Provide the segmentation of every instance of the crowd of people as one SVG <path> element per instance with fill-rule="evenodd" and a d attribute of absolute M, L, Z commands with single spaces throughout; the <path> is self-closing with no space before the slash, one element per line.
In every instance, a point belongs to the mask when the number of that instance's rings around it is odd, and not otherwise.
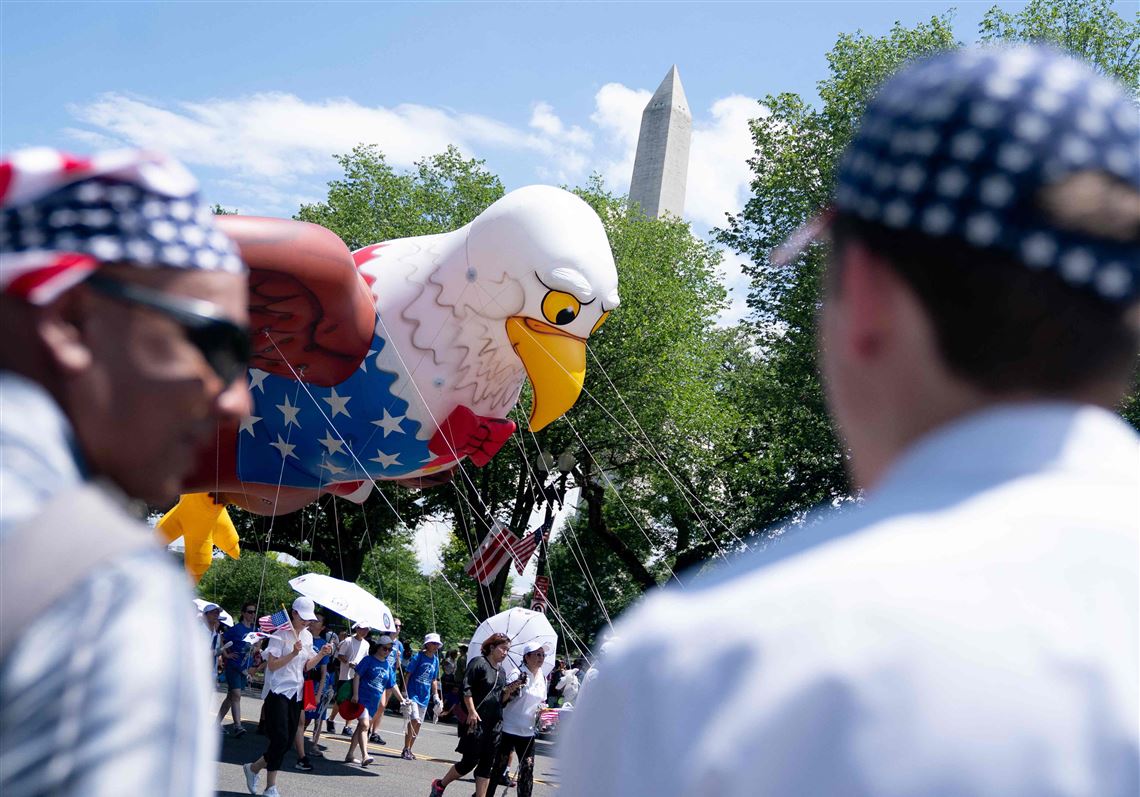
<path fill-rule="evenodd" d="M 523 644 L 517 652 L 522 663 L 508 683 L 504 665 L 513 642 L 504 634 L 493 634 L 479 644 L 479 655 L 469 658 L 467 643 L 443 653 L 443 641 L 437 633 L 427 633 L 417 651 L 401 641 L 402 620 L 395 617 L 392 630 L 381 632 L 353 622 L 338 631 L 307 597 L 293 602 L 288 625 L 268 634 L 258 630 L 256 602 L 245 602 L 233 626 L 224 624 L 222 607 L 212 602 L 202 606 L 201 619 L 213 656 L 213 669 L 225 693 L 216 717 L 225 734 L 238 739 L 246 733 L 241 712 L 241 696 L 255 675 L 263 674 L 263 705 L 257 729 L 267 737 L 266 753 L 242 767 L 251 794 L 261 788 L 261 772 L 266 772 L 264 794 L 277 797 L 277 778 L 290 747 L 295 751 L 294 770 L 313 771 L 312 758 L 324 758 L 328 747 L 320 742 L 322 733 L 337 734 L 337 720 L 343 720 L 339 733 L 350 741 L 343 763 L 367 768 L 375 762 L 368 745 L 387 745 L 380 732 L 386 710 L 398 710 L 404 720 L 401 759 L 416 760 L 413 750 L 424 720 L 449 721 L 457 725 L 461 760 L 429 785 L 433 797 L 443 794 L 448 784 L 474 771 L 477 796 L 493 795 L 497 786 L 516 787 L 521 797 L 530 797 L 534 780 L 534 747 L 540 713 L 552 706 L 571 710 L 586 678 L 578 678 L 589 666 L 582 656 L 571 665 L 559 658 L 546 676 L 543 665 L 555 652 L 536 642 Z M 510 773 L 512 760 L 517 761 L 517 773 Z"/>
<path fill-rule="evenodd" d="M 596 680 L 564 667 L 556 688 L 577 707 L 559 757 L 563 795 L 909 795 L 1084 795 L 1132 797 L 1140 791 L 1138 437 L 1113 411 L 1131 389 L 1140 335 L 1140 119 L 1133 96 L 1086 65 L 1042 46 L 956 49 L 903 67 L 843 127 L 852 137 L 835 176 L 834 201 L 776 252 L 786 264 L 821 236 L 828 240 L 819 323 L 822 380 L 860 502 L 838 514 L 795 519 L 784 539 L 685 589 L 659 590 L 618 623 L 623 648 L 608 655 Z M 425 788 L 435 797 L 473 770 L 479 797 L 494 793 L 505 760 L 520 757 L 519 794 L 529 791 L 535 713 L 551 697 L 536 676 L 549 650 L 531 649 L 509 683 L 503 663 L 512 640 L 496 634 L 481 643 L 478 657 L 439 657 L 442 640 L 429 634 L 413 656 L 392 636 L 357 627 L 333 643 L 309 599 L 297 598 L 282 625 L 251 655 L 248 603 L 229 632 L 206 613 L 227 689 L 220 707 L 210 701 L 207 633 L 195 631 L 188 584 L 134 510 L 138 502 L 170 504 L 220 425 L 237 426 L 249 413 L 248 270 L 182 166 L 154 152 L 107 152 L 84 158 L 31 148 L 0 161 L 0 791 L 5 797 L 154 795 L 207 797 L 216 784 L 217 718 L 240 736 L 248 653 L 264 672 L 263 755 L 243 767 L 249 788 L 272 796 L 289 747 L 304 770 L 319 747 L 304 748 L 303 728 L 330 731 L 327 710 L 352 715 L 350 759 L 366 767 L 389 698 L 405 706 L 404 759 L 429 713 L 450 712 L 459 723 L 461 760 Z M 140 632 L 154 658 L 139 663 Z"/>

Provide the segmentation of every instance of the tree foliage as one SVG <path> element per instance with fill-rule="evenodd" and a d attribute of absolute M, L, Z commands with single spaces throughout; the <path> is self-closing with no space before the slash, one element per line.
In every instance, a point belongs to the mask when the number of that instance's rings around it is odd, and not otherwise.
<path fill-rule="evenodd" d="M 985 15 L 980 25 L 980 38 L 984 41 L 1031 41 L 1052 44 L 1081 58 L 1094 66 L 1101 72 L 1118 80 L 1134 94 L 1140 93 L 1140 11 L 1135 12 L 1131 21 L 1119 15 L 1108 0 L 1031 0 L 1019 12 L 1008 12 L 995 5 Z"/>

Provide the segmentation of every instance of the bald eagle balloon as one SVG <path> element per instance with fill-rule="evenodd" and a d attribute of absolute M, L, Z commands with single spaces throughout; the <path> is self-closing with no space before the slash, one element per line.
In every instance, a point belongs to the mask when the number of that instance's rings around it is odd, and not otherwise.
<path fill-rule="evenodd" d="M 587 203 L 560 188 L 531 186 L 508 193 L 460 230 L 375 244 L 351 253 L 331 231 L 303 222 L 230 216 L 218 219 L 249 263 L 254 354 L 249 380 L 255 409 L 238 427 L 221 430 L 218 449 L 206 451 L 190 486 L 257 513 L 277 514 L 294 510 L 327 493 L 363 502 L 377 478 L 421 486 L 445 481 L 463 458 L 484 466 L 516 429 L 506 417 L 516 403 L 525 377 L 534 388 L 529 427 L 536 432 L 566 412 L 577 400 L 584 381 L 586 340 L 619 304 L 616 268 L 601 221 Z M 218 514 L 209 506 L 198 518 L 174 517 L 184 530 L 193 528 L 208 541 Z"/>

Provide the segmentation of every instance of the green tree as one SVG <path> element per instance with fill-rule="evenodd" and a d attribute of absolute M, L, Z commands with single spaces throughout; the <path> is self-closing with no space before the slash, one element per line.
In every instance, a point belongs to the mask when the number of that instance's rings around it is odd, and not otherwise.
<path fill-rule="evenodd" d="M 254 551 L 244 551 L 239 559 L 217 558 L 197 586 L 198 597 L 217 603 L 236 617 L 242 604 L 248 601 L 257 601 L 260 615 L 269 614 L 283 607 L 288 607 L 297 596 L 288 583 L 290 579 L 307 572 L 328 572 L 319 562 L 303 562 L 298 567 L 281 563 L 274 554 L 265 555 Z"/>
<path fill-rule="evenodd" d="M 295 218 L 321 225 L 336 232 L 352 250 L 390 239 L 446 232 L 463 226 L 504 194 L 500 179 L 487 171 L 483 161 L 464 159 L 456 148 L 450 147 L 443 153 L 418 161 L 409 172 L 396 172 L 375 145 L 359 145 L 350 154 L 335 156 L 344 172 L 343 178 L 330 182 L 327 201 L 320 203 L 303 205 Z"/>
<path fill-rule="evenodd" d="M 843 468 L 844 454 L 828 419 L 815 361 L 815 327 L 820 295 L 819 282 L 825 260 L 823 246 L 813 246 L 792 264 L 776 268 L 768 259 L 773 248 L 828 203 L 839 157 L 852 135 L 867 101 L 884 79 L 913 59 L 958 46 L 952 33 L 949 13 L 909 28 L 897 23 L 886 35 L 842 34 L 828 55 L 829 74 L 818 86 L 821 103 L 814 105 L 795 93 L 771 94 L 760 101 L 762 112 L 750 125 L 755 149 L 750 161 L 752 197 L 716 234 L 717 240 L 750 259 L 745 269 L 751 281 L 748 322 L 757 338 L 757 349 L 745 353 L 729 370 L 736 404 L 747 422 L 738 429 L 734 462 L 742 463 L 729 474 L 730 493 L 745 516 L 741 521 L 757 526 L 799 516 L 814 504 L 846 496 L 850 491 Z M 993 7 L 980 26 L 982 40 L 1045 40 L 1066 48 L 1136 90 L 1138 25 L 1120 18 L 1107 2 L 1078 3 L 1065 0 L 1034 0 L 1014 14 Z M 1135 395 L 1126 405 L 1135 424 L 1139 421 Z"/>
<path fill-rule="evenodd" d="M 751 259 L 745 270 L 751 279 L 749 323 L 757 340 L 759 355 L 746 350 L 728 369 L 728 389 L 748 422 L 736 430 L 730 492 L 751 528 L 760 528 L 784 518 L 798 516 L 815 504 L 850 492 L 843 468 L 843 455 L 828 418 L 815 362 L 816 318 L 824 253 L 817 245 L 788 267 L 774 267 L 768 260 L 769 252 L 828 202 L 839 156 L 856 129 L 862 109 L 879 84 L 906 62 L 956 46 L 949 14 L 909 28 L 897 23 L 886 36 L 876 37 L 861 33 L 841 35 L 828 57 L 830 76 L 818 84 L 822 105 L 817 109 L 795 94 L 770 95 L 760 102 L 768 112 L 751 122 L 755 153 L 750 162 L 753 194 L 740 213 L 730 217 L 726 227 L 715 232 L 718 240 Z"/>
<path fill-rule="evenodd" d="M 1119 15 L 1108 0 L 1031 0 L 1020 11 L 1008 12 L 995 5 L 985 15 L 980 25 L 981 41 L 1033 41 L 1053 44 L 1083 59 L 1105 74 L 1118 80 L 1135 94 L 1140 93 L 1140 12 L 1135 12 L 1131 21 Z"/>

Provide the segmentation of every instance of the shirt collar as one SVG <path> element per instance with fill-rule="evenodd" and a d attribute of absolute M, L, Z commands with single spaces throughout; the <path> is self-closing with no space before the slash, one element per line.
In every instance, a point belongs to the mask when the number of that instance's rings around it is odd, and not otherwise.
<path fill-rule="evenodd" d="M 1021 402 L 995 405 L 946 424 L 922 438 L 893 463 L 880 485 L 868 492 L 869 500 L 914 487 L 916 482 L 928 486 L 946 477 L 958 482 L 976 479 L 991 483 L 1049 470 L 1118 473 L 1122 462 L 1133 462 L 1140 449 L 1140 438 L 1132 428 L 1110 411 L 1093 405 L 1059 402 Z"/>

